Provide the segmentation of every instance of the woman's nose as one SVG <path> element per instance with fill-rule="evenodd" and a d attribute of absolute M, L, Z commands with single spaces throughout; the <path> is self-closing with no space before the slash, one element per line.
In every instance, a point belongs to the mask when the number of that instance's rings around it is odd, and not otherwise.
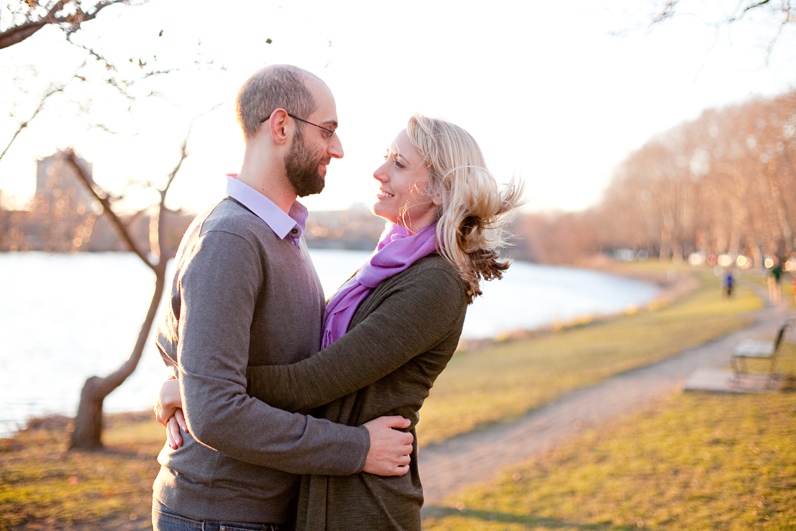
<path fill-rule="evenodd" d="M 373 174 L 373 177 L 380 182 L 384 183 L 387 179 L 387 174 L 386 167 L 389 161 L 387 161 L 376 169 Z"/>

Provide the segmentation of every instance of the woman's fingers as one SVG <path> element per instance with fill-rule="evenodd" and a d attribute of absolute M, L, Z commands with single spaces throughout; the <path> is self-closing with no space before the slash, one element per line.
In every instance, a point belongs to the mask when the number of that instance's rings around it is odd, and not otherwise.
<path fill-rule="evenodd" d="M 181 399 L 179 391 L 179 384 L 176 379 L 170 378 L 163 383 L 155 401 L 153 408 L 157 421 L 166 426 L 168 419 L 172 417 L 177 409 L 181 407 Z"/>
<path fill-rule="evenodd" d="M 173 449 L 175 449 L 182 445 L 183 441 L 180 431 L 180 426 L 177 420 L 176 416 L 172 416 L 167 422 L 166 427 L 167 444 Z"/>
<path fill-rule="evenodd" d="M 174 416 L 179 426 L 185 433 L 189 433 L 182 409 L 176 409 Z"/>

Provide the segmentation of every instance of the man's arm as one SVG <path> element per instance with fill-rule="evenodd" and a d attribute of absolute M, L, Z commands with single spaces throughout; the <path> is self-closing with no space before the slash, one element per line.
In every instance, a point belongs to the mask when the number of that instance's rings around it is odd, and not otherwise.
<path fill-rule="evenodd" d="M 249 367 L 246 372 L 249 393 L 269 404 L 290 411 L 314 408 L 360 389 L 386 376 L 417 355 L 429 350 L 448 334 L 466 306 L 466 296 L 458 279 L 449 272 L 439 268 L 428 268 L 408 279 L 401 289 L 392 294 L 373 312 L 336 342 L 314 356 L 290 365 Z"/>
<path fill-rule="evenodd" d="M 411 421 L 399 416 L 388 416 L 375 419 L 362 425 L 368 430 L 370 443 L 363 472 L 384 476 L 400 476 L 408 472 L 411 459 L 413 436 L 409 433 L 398 431 L 410 427 Z M 182 433 L 189 433 L 182 410 L 178 381 L 169 378 L 162 386 L 154 407 L 157 420 L 166 426 L 167 445 L 174 450 L 183 444 Z"/>

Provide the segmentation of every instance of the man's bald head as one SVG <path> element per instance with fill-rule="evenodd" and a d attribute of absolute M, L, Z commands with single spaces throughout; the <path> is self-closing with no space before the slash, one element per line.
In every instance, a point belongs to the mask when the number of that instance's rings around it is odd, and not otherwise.
<path fill-rule="evenodd" d="M 328 90 L 324 82 L 312 73 L 291 65 L 270 65 L 255 72 L 241 87 L 236 100 L 236 116 L 244 134 L 244 141 L 257 134 L 263 120 L 267 118 L 278 108 L 284 109 L 290 113 L 300 117 L 307 117 L 316 110 L 317 104 L 309 85 L 319 84 Z M 301 128 L 300 121 L 296 127 Z"/>

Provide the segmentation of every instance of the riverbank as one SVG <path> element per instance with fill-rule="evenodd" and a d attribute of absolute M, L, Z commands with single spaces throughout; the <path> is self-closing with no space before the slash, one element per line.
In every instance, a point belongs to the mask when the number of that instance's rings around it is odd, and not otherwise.
<path fill-rule="evenodd" d="M 467 431 L 510 419 L 553 398 L 536 394 L 539 389 L 552 388 L 556 396 L 627 367 L 628 363 L 645 364 L 677 352 L 694 341 L 703 342 L 726 333 L 728 326 L 742 328 L 762 305 L 751 292 L 741 289 L 735 299 L 728 301 L 720 298 L 718 287 L 709 276 L 704 276 L 699 288 L 669 305 L 571 327 L 541 337 L 503 342 L 484 351 L 459 354 L 432 391 L 432 395 L 423 411 L 419 437 L 421 441 L 445 440 L 453 432 Z M 162 428 L 146 413 L 135 415 L 108 416 L 112 422 L 105 434 L 106 450 L 98 453 L 66 452 L 68 424 L 61 422 L 36 426 L 0 443 L 0 469 L 2 476 L 0 503 L 0 529 L 105 529 L 136 530 L 148 529 L 151 485 L 158 468 L 155 458 L 163 442 Z M 459 426 L 444 422 L 439 416 L 455 402 L 463 403 L 466 409 L 502 413 L 495 419 L 477 415 L 461 419 L 465 424 Z M 477 407 L 485 396 L 491 400 L 486 408 Z M 660 339 L 651 340 L 651 330 L 660 332 Z M 580 373 L 581 383 L 565 376 Z M 511 515 L 502 525 L 514 522 Z M 661 476 L 671 472 L 660 468 Z M 433 420 L 436 407 L 438 420 Z"/>
<path fill-rule="evenodd" d="M 661 290 L 656 296 L 644 304 L 632 304 L 613 312 L 584 314 L 572 319 L 560 319 L 543 326 L 539 326 L 531 329 L 523 328 L 502 331 L 493 337 L 474 339 L 463 339 L 459 346 L 459 351 L 477 351 L 486 349 L 498 343 L 536 338 L 566 329 L 592 324 L 599 321 L 642 311 L 659 309 L 668 305 L 699 288 L 700 282 L 689 267 L 664 264 L 654 261 L 619 263 L 601 255 L 580 262 L 573 267 L 605 273 L 613 276 L 656 286 Z"/>

